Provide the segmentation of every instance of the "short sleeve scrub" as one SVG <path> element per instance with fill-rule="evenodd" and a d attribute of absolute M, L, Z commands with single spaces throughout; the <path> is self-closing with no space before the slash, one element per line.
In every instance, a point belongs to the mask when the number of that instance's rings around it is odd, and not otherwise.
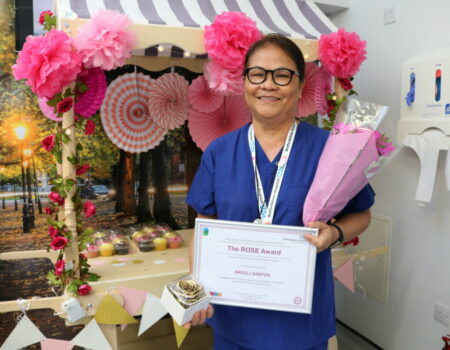
<path fill-rule="evenodd" d="M 305 314 L 218 305 L 214 305 L 214 316 L 208 321 L 218 335 L 234 343 L 248 348 L 273 350 L 278 349 L 291 350 L 308 349 L 324 342 L 335 334 L 335 317 L 333 279 L 330 249 L 317 254 L 312 314 Z M 255 184 L 255 176 L 248 143 L 248 130 L 250 123 L 241 128 L 213 141 L 205 151 L 191 187 L 186 201 L 197 213 L 205 215 L 215 215 L 217 219 L 247 222 L 253 222 L 259 215 Z M 298 127 L 277 201 L 272 224 L 302 226 L 303 204 L 314 177 L 320 156 L 329 135 L 328 132 L 301 121 Z M 274 178 L 280 153 L 270 162 L 256 139 L 256 155 L 257 165 L 266 199 L 270 198 Z M 369 184 L 349 202 L 342 213 L 362 212 L 371 207 L 374 201 L 374 191 Z"/>

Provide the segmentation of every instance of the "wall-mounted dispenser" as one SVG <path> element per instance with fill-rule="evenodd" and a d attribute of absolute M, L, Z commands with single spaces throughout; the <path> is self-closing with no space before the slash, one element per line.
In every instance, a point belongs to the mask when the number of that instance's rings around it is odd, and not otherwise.
<path fill-rule="evenodd" d="M 416 200 L 420 202 L 430 202 L 432 195 L 437 166 L 439 151 L 447 151 L 447 161 L 446 172 L 447 188 L 450 190 L 450 139 L 450 46 L 434 50 L 424 52 L 404 62 L 402 66 L 402 73 L 401 92 L 402 96 L 401 107 L 401 118 L 398 124 L 398 142 L 414 149 L 420 160 L 420 172 L 419 181 L 416 192 Z"/>

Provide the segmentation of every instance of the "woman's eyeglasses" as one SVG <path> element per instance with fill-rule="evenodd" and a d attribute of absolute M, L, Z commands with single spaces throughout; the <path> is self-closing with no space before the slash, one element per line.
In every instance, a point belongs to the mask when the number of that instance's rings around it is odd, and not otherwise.
<path fill-rule="evenodd" d="M 244 69 L 244 75 L 246 76 L 250 83 L 255 84 L 261 84 L 265 82 L 267 78 L 267 74 L 271 72 L 273 82 L 280 86 L 287 86 L 292 80 L 292 76 L 297 75 L 301 80 L 301 74 L 286 68 L 280 68 L 273 70 L 267 70 L 263 68 L 259 67 L 252 67 Z"/>

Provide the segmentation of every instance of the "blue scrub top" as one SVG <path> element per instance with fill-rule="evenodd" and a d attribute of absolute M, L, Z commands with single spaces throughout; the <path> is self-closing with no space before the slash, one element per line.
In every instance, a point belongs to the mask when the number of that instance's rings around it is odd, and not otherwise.
<path fill-rule="evenodd" d="M 214 316 L 209 321 L 215 332 L 239 345 L 260 350 L 284 349 L 289 350 L 307 349 L 323 342 L 335 334 L 335 317 L 333 279 L 330 249 L 317 254 L 312 311 L 311 315 L 249 308 L 214 305 Z M 205 215 L 215 215 L 218 219 L 251 222 L 259 216 L 255 185 L 255 177 L 248 142 L 248 133 L 249 123 L 241 128 L 213 141 L 205 151 L 186 200 L 197 213 Z M 318 162 L 329 133 L 307 123 L 301 122 L 295 137 L 276 205 L 273 224 L 302 226 L 303 204 L 315 174 Z M 264 190 L 266 201 L 269 199 L 280 153 L 270 162 L 256 139 L 256 154 L 257 164 Z M 341 214 L 365 211 L 374 203 L 374 192 L 368 184 L 364 189 L 349 202 Z"/>

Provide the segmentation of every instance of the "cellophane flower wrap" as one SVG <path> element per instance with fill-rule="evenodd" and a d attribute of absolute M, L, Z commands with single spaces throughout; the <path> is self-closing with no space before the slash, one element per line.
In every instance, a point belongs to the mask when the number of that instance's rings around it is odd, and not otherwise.
<path fill-rule="evenodd" d="M 376 130 L 386 114 L 388 107 L 351 98 L 337 117 L 338 122 L 333 129 L 324 148 L 311 186 L 305 201 L 303 211 L 303 220 L 305 225 L 314 221 L 321 221 L 326 222 L 340 213 L 351 199 L 356 195 L 367 185 L 369 180 L 383 165 L 383 160 L 391 154 L 393 150 L 392 144 L 388 143 L 386 138 Z"/>
<path fill-rule="evenodd" d="M 73 41 L 76 48 L 83 56 L 83 63 L 85 68 L 91 68 L 98 67 L 104 70 L 111 70 L 124 65 L 126 61 L 130 56 L 137 39 L 136 34 L 128 28 L 132 24 L 127 16 L 116 11 L 99 9 L 92 17 L 89 21 L 78 29 L 78 34 Z"/>
<path fill-rule="evenodd" d="M 16 63 L 13 67 L 13 73 L 16 80 L 23 79 L 27 79 L 26 83 L 30 86 L 33 92 L 39 97 L 45 97 L 50 99 L 67 85 L 74 81 L 81 70 L 82 66 L 81 61 L 82 57 L 79 53 L 75 51 L 72 45 L 72 39 L 64 32 L 53 29 L 44 36 L 28 36 L 22 50 L 20 52 Z"/>

